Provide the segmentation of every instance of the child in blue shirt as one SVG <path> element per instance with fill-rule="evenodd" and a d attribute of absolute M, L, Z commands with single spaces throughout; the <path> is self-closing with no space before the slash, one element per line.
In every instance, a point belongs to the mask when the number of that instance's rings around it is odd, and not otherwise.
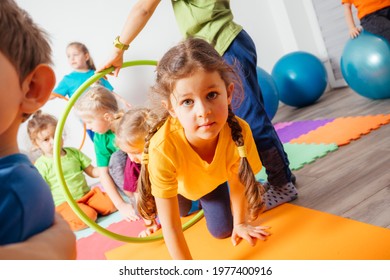
<path fill-rule="evenodd" d="M 96 68 L 92 58 L 88 49 L 83 43 L 77 42 L 72 42 L 68 44 L 66 49 L 66 53 L 69 63 L 73 70 L 72 72 L 64 76 L 63 78 L 55 88 L 53 92 L 62 96 L 70 98 L 82 84 L 95 74 Z M 99 84 L 110 90 L 115 96 L 118 100 L 126 106 L 130 107 L 126 100 L 113 92 L 113 87 L 106 78 L 102 78 L 95 84 Z M 90 130 L 86 130 L 91 139 L 93 142 L 94 133 Z M 51 98 L 55 98 L 54 94 Z"/>
<path fill-rule="evenodd" d="M 29 160 L 26 155 L 20 153 L 17 142 L 17 135 L 20 124 L 28 119 L 30 115 L 36 111 L 46 103 L 55 84 L 55 74 L 50 66 L 51 60 L 51 48 L 43 30 L 38 27 L 24 10 L 20 9 L 13 0 L 2 0 L 0 7 L 0 66 L 0 180 L 0 246 L 25 241 L 31 237 L 46 230 L 52 226 L 55 220 L 54 204 L 49 187 Z M 75 238 L 69 238 L 72 233 L 69 228 L 55 237 L 57 242 L 65 242 L 70 249 L 63 257 L 68 258 L 74 258 L 75 246 Z"/>
<path fill-rule="evenodd" d="M 83 43 L 77 42 L 72 42 L 68 44 L 66 49 L 66 53 L 69 63 L 73 70 L 72 72 L 64 76 L 63 78 L 55 88 L 53 91 L 55 93 L 61 95 L 65 97 L 71 98 L 77 89 L 87 80 L 94 75 L 96 69 L 92 58 L 87 47 Z M 105 78 L 101 78 L 98 83 L 112 91 L 113 89 L 112 85 Z"/>

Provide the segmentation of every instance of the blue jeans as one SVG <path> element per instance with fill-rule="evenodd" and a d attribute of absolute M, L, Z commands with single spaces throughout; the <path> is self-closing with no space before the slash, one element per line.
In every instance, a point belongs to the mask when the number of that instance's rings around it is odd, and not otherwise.
<path fill-rule="evenodd" d="M 230 200 L 229 189 L 227 183 L 223 183 L 211 192 L 200 198 L 199 202 L 201 206 L 204 211 L 204 215 L 209 232 L 216 238 L 226 238 L 231 236 L 233 228 L 233 220 L 232 213 L 230 205 Z M 187 199 L 180 195 L 178 195 L 179 207 L 181 216 L 186 216 L 191 208 L 193 202 Z"/>
<path fill-rule="evenodd" d="M 260 87 L 258 83 L 256 70 L 257 64 L 257 57 L 255 45 L 250 36 L 243 29 L 235 39 L 226 51 L 223 56 L 226 62 L 233 66 L 238 62 L 240 67 L 235 67 L 238 71 L 241 79 L 244 92 L 244 99 L 238 108 L 234 108 L 233 102 L 233 109 L 235 114 L 246 121 L 250 125 L 260 158 L 263 165 L 266 169 L 269 183 L 275 186 L 282 186 L 291 181 L 291 172 L 288 159 L 281 142 L 275 130 L 273 125 L 268 117 L 264 108 L 264 103 Z"/>

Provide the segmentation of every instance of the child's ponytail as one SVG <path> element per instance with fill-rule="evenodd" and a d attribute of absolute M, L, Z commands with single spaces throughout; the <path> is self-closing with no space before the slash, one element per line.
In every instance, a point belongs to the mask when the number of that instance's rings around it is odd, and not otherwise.
<path fill-rule="evenodd" d="M 113 114 L 117 114 L 120 110 L 116 99 L 112 92 L 108 89 L 100 85 L 94 85 L 87 90 L 76 102 L 74 106 L 75 112 L 84 113 L 89 113 L 94 114 L 100 111 L 105 112 L 109 112 Z"/>
<path fill-rule="evenodd" d="M 245 196 L 248 202 L 248 206 L 249 220 L 255 220 L 263 209 L 264 207 L 264 203 L 262 197 L 265 191 L 261 183 L 257 181 L 245 153 L 247 152 L 245 150 L 240 154 L 241 160 L 239 168 L 239 174 L 238 174 L 240 181 L 245 187 Z M 239 149 L 245 149 L 243 135 L 242 134 L 242 129 L 237 120 L 230 106 L 229 107 L 229 112 L 227 121 L 230 128 L 231 128 L 232 138 L 235 143 Z"/>
<path fill-rule="evenodd" d="M 152 127 L 145 139 L 144 149 L 141 162 L 141 166 L 140 175 L 138 181 L 137 192 L 138 190 L 139 198 L 137 204 L 138 211 L 144 219 L 152 220 L 156 218 L 157 214 L 157 210 L 154 197 L 151 193 L 151 184 L 149 176 L 148 168 L 149 156 L 149 150 L 150 140 L 152 137 L 165 122 L 169 114 L 166 114 L 163 118 Z"/>

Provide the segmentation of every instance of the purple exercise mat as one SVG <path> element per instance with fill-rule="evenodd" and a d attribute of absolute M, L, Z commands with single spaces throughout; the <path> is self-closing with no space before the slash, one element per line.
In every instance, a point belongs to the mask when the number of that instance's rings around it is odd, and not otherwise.
<path fill-rule="evenodd" d="M 319 127 L 324 125 L 334 120 L 334 118 L 330 119 L 312 120 L 308 120 L 300 121 L 293 122 L 287 126 L 277 130 L 277 133 L 282 143 L 287 143 L 289 142 L 293 139 L 300 137 L 300 136 L 318 128 Z"/>
<path fill-rule="evenodd" d="M 279 130 L 287 126 L 292 124 L 294 122 L 282 122 L 274 124 L 274 126 L 275 130 Z"/>

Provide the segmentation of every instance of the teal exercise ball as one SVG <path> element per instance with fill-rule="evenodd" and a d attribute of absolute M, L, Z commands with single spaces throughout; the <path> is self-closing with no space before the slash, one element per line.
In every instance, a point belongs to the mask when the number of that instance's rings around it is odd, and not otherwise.
<path fill-rule="evenodd" d="M 370 99 L 381 99 L 390 98 L 390 45 L 388 41 L 382 37 L 373 34 L 366 31 L 363 31 L 358 37 L 348 40 L 343 50 L 340 62 L 341 70 L 343 77 L 350 88 L 360 95 Z"/>
<path fill-rule="evenodd" d="M 304 51 L 297 51 L 285 55 L 277 61 L 272 70 L 272 76 L 277 86 L 279 94 L 280 101 L 287 105 L 295 107 L 302 107 L 310 105 L 316 102 L 321 97 L 325 90 L 328 82 L 327 72 L 321 60 L 312 54 Z"/>
<path fill-rule="evenodd" d="M 257 76 L 258 83 L 261 89 L 264 103 L 264 108 L 266 112 L 269 119 L 272 120 L 276 114 L 279 104 L 279 96 L 277 87 L 275 82 L 270 74 L 263 69 L 259 67 L 256 68 Z"/>

